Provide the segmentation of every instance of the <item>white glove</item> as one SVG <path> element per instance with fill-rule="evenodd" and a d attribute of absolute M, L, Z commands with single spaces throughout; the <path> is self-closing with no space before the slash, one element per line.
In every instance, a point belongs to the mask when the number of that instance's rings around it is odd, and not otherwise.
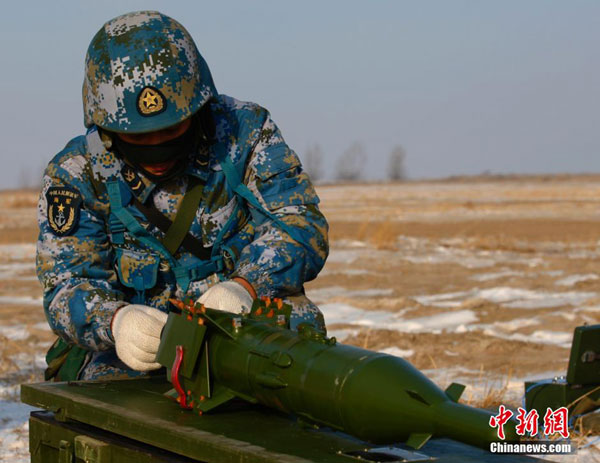
<path fill-rule="evenodd" d="M 206 307 L 235 313 L 240 313 L 243 307 L 250 309 L 253 303 L 253 299 L 249 292 L 240 284 L 232 280 L 216 284 L 207 290 L 196 302 L 206 305 Z"/>
<path fill-rule="evenodd" d="M 121 361 L 134 370 L 143 371 L 155 370 L 162 366 L 154 360 L 160 343 L 161 331 L 167 320 L 167 315 L 157 309 L 143 305 L 128 305 L 119 309 L 114 316 L 112 323 L 112 330 L 115 341 L 116 352 Z"/>

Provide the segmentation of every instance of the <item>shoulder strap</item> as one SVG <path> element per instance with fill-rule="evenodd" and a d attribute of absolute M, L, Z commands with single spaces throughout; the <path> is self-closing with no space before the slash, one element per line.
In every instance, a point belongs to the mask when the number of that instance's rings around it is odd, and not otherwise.
<path fill-rule="evenodd" d="M 293 239 L 301 244 L 306 245 L 306 241 L 298 231 L 284 222 L 269 210 L 263 206 L 254 194 L 242 181 L 242 177 L 221 145 L 217 148 L 221 153 L 219 162 L 224 173 L 228 184 L 233 191 L 248 202 L 252 206 L 270 219 L 284 231 Z"/>

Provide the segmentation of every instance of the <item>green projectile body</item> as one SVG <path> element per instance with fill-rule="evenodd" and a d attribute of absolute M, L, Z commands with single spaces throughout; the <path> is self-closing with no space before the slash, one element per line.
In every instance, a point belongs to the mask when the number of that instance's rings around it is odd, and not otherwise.
<path fill-rule="evenodd" d="M 432 436 L 443 436 L 487 449 L 490 442 L 498 441 L 497 430 L 489 426 L 490 412 L 459 404 L 457 400 L 465 387 L 454 383 L 444 392 L 409 363 L 401 358 L 337 343 L 335 338 L 328 338 L 308 325 L 300 326 L 298 332 L 287 329 L 290 308 L 278 300 L 257 300 L 249 313 L 238 315 L 196 306 L 179 304 L 183 310 L 181 314 L 171 313 L 164 329 L 157 361 L 167 367 L 169 378 L 175 387 L 173 395 L 183 407 L 199 412 L 207 412 L 235 397 L 294 414 L 307 421 L 332 427 L 364 440 L 376 443 L 405 443 L 419 449 Z M 504 428 L 507 442 L 518 440 L 512 420 Z"/>

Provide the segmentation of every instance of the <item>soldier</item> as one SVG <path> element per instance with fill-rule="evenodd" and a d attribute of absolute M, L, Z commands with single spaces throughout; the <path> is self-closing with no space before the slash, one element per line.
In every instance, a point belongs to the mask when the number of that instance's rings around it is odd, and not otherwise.
<path fill-rule="evenodd" d="M 259 296 L 284 297 L 293 307 L 289 326 L 294 329 L 303 322 L 325 331 L 323 316 L 315 305 L 304 296 L 303 283 L 316 277 L 328 255 L 327 222 L 318 209 L 318 198 L 295 153 L 287 145 L 265 108 L 217 93 L 210 72 L 188 32 L 178 22 L 158 12 L 144 11 L 122 15 L 106 23 L 94 37 L 87 52 L 83 94 L 84 118 L 87 134 L 73 139 L 46 167 L 38 209 L 39 233 L 36 268 L 44 290 L 44 309 L 51 328 L 59 337 L 47 356 L 46 379 L 90 379 L 138 376 L 159 367 L 155 360 L 161 329 L 171 308 L 169 298 L 193 297 L 209 307 L 236 312 Z"/>

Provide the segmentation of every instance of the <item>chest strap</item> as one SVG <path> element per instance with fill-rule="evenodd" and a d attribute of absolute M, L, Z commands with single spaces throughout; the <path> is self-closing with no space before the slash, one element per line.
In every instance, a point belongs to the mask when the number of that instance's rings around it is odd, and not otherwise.
<path fill-rule="evenodd" d="M 109 181 L 107 184 L 107 190 L 110 202 L 111 210 L 111 215 L 114 215 L 123 226 L 141 242 L 159 254 L 171 264 L 171 266 L 176 266 L 177 263 L 175 259 L 163 245 L 162 243 L 143 227 L 140 224 L 134 216 L 123 206 L 120 189 L 118 181 Z M 112 226 L 118 222 L 113 219 L 109 219 L 109 226 Z"/>
<path fill-rule="evenodd" d="M 164 245 L 171 254 L 175 254 L 179 248 L 188 232 L 196 215 L 202 197 L 204 184 L 195 177 L 189 177 L 187 190 L 178 209 L 175 219 L 162 240 Z"/>
<path fill-rule="evenodd" d="M 204 278 L 213 273 L 221 272 L 224 267 L 223 257 L 220 253 L 198 263 L 190 265 L 181 265 L 164 245 L 141 225 L 133 215 L 123 206 L 120 189 L 118 181 L 109 181 L 106 185 L 111 207 L 111 216 L 109 219 L 109 227 L 111 227 L 111 234 L 115 232 L 120 233 L 122 238 L 122 226 L 128 231 L 139 241 L 168 261 L 174 273 L 177 283 L 183 292 L 187 292 L 190 282 Z M 214 246 L 212 254 L 216 254 Z M 112 230 L 114 225 L 117 230 Z"/>
<path fill-rule="evenodd" d="M 191 177 L 188 189 L 183 199 L 174 222 L 158 210 L 151 200 L 147 204 L 143 204 L 133 195 L 133 201 L 136 208 L 144 214 L 149 222 L 154 225 L 165 234 L 161 241 L 170 253 L 173 254 L 182 246 L 193 255 L 203 260 L 209 260 L 212 256 L 212 247 L 205 247 L 200 239 L 193 236 L 189 231 L 197 211 L 202 198 L 203 186 L 196 177 Z"/>

